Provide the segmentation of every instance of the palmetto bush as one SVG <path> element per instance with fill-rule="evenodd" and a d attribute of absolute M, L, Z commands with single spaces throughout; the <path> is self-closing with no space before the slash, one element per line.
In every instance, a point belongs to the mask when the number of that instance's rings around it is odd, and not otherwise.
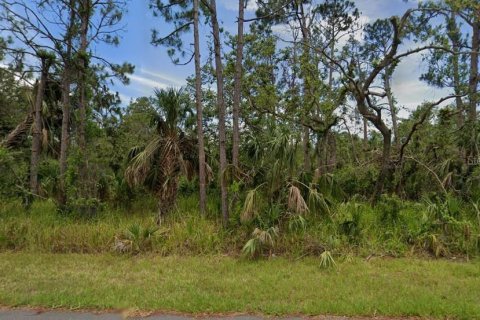
<path fill-rule="evenodd" d="M 183 174 L 190 179 L 193 175 L 196 167 L 196 142 L 191 138 L 187 137 L 182 130 L 189 122 L 187 118 L 191 116 L 190 103 L 180 89 L 155 90 L 157 109 L 157 113 L 152 115 L 152 123 L 156 129 L 156 134 L 146 146 L 139 146 L 132 149 L 129 156 L 130 161 L 125 173 L 126 180 L 132 186 L 142 185 L 155 194 L 158 200 L 158 215 L 157 222 L 160 223 L 163 217 L 174 207 L 177 196 L 179 176 Z"/>
<path fill-rule="evenodd" d="M 257 228 L 256 227 L 252 233 L 252 238 L 247 241 L 242 250 L 244 255 L 250 258 L 256 258 L 261 254 L 268 250 L 270 255 L 272 254 L 272 250 L 275 244 L 275 241 L 279 234 L 279 230 L 278 227 L 271 227 L 265 230 Z"/>
<path fill-rule="evenodd" d="M 159 231 L 158 227 L 150 226 L 142 226 L 139 224 L 132 224 L 118 236 L 115 237 L 114 247 L 114 251 L 121 253 L 138 253 L 152 250 L 152 241 Z"/>

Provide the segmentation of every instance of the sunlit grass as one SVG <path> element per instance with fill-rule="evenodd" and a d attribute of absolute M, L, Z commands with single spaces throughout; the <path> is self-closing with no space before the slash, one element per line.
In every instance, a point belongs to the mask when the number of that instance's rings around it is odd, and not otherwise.
<path fill-rule="evenodd" d="M 75 308 L 115 309 L 132 308 L 143 310 L 172 310 L 191 313 L 208 312 L 255 312 L 274 315 L 296 314 L 389 315 L 425 316 L 441 318 L 480 319 L 480 262 L 458 262 L 406 259 L 373 259 L 368 262 L 362 259 L 339 261 L 336 269 L 324 270 L 320 268 L 320 259 L 309 258 L 295 261 L 279 258 L 254 262 L 218 256 L 190 257 L 127 256 L 102 255 L 1 253 L 0 258 L 0 305 Z"/>

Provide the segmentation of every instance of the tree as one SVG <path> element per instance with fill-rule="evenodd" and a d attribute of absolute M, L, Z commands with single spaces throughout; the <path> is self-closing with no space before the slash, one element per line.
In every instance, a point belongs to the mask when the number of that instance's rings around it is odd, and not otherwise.
<path fill-rule="evenodd" d="M 239 165 L 239 148 L 240 142 L 239 119 L 241 98 L 242 88 L 242 62 L 243 58 L 244 36 L 244 22 L 245 0 L 239 0 L 239 5 L 238 26 L 236 50 L 234 85 L 233 110 L 232 112 L 233 130 L 232 157 L 232 162 L 233 166 L 237 168 Z"/>
<path fill-rule="evenodd" d="M 223 68 L 221 50 L 221 46 L 220 31 L 217 14 L 216 1 L 214 0 L 210 0 L 207 6 L 211 14 L 211 21 L 214 44 L 215 64 L 215 69 L 217 88 L 217 106 L 219 126 L 219 130 L 218 134 L 219 138 L 219 175 L 221 194 L 221 209 L 224 225 L 228 224 L 229 217 L 228 204 L 228 197 L 226 175 L 227 166 L 226 147 L 225 108 L 223 74 Z"/>
<path fill-rule="evenodd" d="M 317 22 L 314 26 L 324 43 L 319 44 L 322 51 L 326 51 L 332 57 L 337 55 L 336 52 L 339 48 L 338 42 L 343 38 L 349 39 L 353 37 L 355 32 L 362 28 L 358 24 L 360 13 L 356 7 L 354 2 L 347 0 L 327 0 L 315 7 L 315 10 L 321 19 L 321 22 Z M 328 129 L 317 138 L 318 142 L 318 149 L 324 151 L 324 157 L 319 156 L 319 161 L 318 168 L 325 167 L 327 172 L 331 172 L 336 165 L 336 150 L 335 135 Z M 328 74 L 328 88 L 327 95 L 329 104 L 338 105 L 344 99 L 342 91 L 338 86 L 338 81 L 334 80 L 335 66 L 329 60 L 324 61 Z M 325 128 L 329 128 L 329 123 L 328 118 L 331 119 L 335 109 L 325 107 L 323 112 L 327 119 Z M 322 164 L 322 157 L 324 162 Z"/>
<path fill-rule="evenodd" d="M 80 23 L 78 34 L 79 45 L 77 55 L 75 61 L 77 74 L 78 106 L 79 117 L 77 132 L 78 143 L 81 156 L 79 167 L 79 175 L 80 195 L 83 197 L 90 197 L 88 190 L 92 189 L 87 185 L 89 175 L 88 164 L 88 155 L 86 131 L 87 118 L 93 84 L 96 77 L 105 78 L 112 76 L 116 77 L 125 84 L 129 83 L 126 74 L 133 73 L 134 67 L 126 62 L 121 65 L 115 64 L 93 54 L 92 45 L 96 42 L 101 42 L 112 45 L 118 45 L 119 41 L 118 33 L 123 29 L 119 26 L 126 8 L 126 2 L 123 0 L 111 0 L 103 1 L 81 0 L 79 3 L 76 14 L 79 17 Z M 95 66 L 90 63 L 92 59 L 97 60 L 101 64 Z M 104 69 L 107 67 L 108 71 Z"/>
<path fill-rule="evenodd" d="M 373 23 L 369 24 L 365 27 L 364 54 L 368 60 L 377 62 L 389 52 L 391 44 L 392 24 L 387 20 L 377 20 Z M 393 95 L 391 84 L 394 71 L 396 67 L 396 63 L 391 65 L 386 66 L 381 75 L 382 79 L 383 88 L 385 92 L 391 118 L 395 145 L 397 145 L 399 137 L 397 114 L 395 103 L 395 99 Z"/>
<path fill-rule="evenodd" d="M 202 87 L 201 67 L 200 38 L 199 34 L 200 12 L 200 0 L 193 0 L 193 8 L 191 8 L 191 1 L 183 1 L 181 2 L 171 1 L 164 3 L 158 0 L 151 0 L 150 7 L 153 11 L 155 16 L 161 15 L 167 23 L 174 23 L 174 30 L 164 37 L 160 37 L 157 30 L 152 30 L 152 39 L 151 43 L 156 46 L 161 45 L 168 47 L 168 53 L 175 63 L 179 63 L 178 55 L 184 59 L 186 53 L 181 35 L 189 31 L 192 24 L 194 25 L 194 45 L 195 79 L 196 112 L 197 120 L 198 155 L 199 175 L 199 192 L 200 210 L 203 215 L 206 210 L 206 163 L 203 124 Z M 187 59 L 188 63 L 191 58 Z"/>
<path fill-rule="evenodd" d="M 61 82 L 62 94 L 62 118 L 61 141 L 59 161 L 60 173 L 59 194 L 58 201 L 61 206 L 65 206 L 67 201 L 66 179 L 67 165 L 67 157 L 69 144 L 71 104 L 70 98 L 71 90 L 71 83 L 73 80 L 73 43 L 76 33 L 76 14 L 75 1 L 71 0 L 68 4 L 68 16 L 69 18 L 64 36 L 64 48 L 61 55 L 64 67 L 63 69 Z M 64 7 L 61 6 L 58 9 L 60 13 Z"/>
<path fill-rule="evenodd" d="M 325 53 L 323 53 L 326 59 L 335 64 L 338 71 L 341 72 L 345 85 L 351 93 L 355 100 L 357 109 L 382 135 L 383 141 L 380 171 L 377 181 L 376 186 L 371 199 L 375 202 L 384 189 L 385 181 L 389 181 L 394 171 L 394 164 L 392 160 L 392 133 L 382 116 L 381 107 L 376 104 L 376 99 L 386 97 L 386 92 L 376 92 L 372 87 L 380 74 L 386 69 L 395 65 L 403 58 L 413 54 L 432 49 L 445 50 L 449 50 L 443 47 L 432 43 L 406 50 L 406 51 L 399 53 L 399 49 L 402 42 L 409 33 L 412 17 L 418 11 L 410 8 L 399 18 L 393 16 L 390 20 L 392 27 L 390 50 L 378 61 L 374 61 L 368 69 L 358 73 L 358 66 L 360 62 L 353 57 L 349 62 L 339 61 Z"/>
<path fill-rule="evenodd" d="M 80 29 L 79 33 L 80 39 L 79 55 L 77 63 L 78 63 L 78 74 L 79 118 L 77 135 L 79 148 L 81 155 L 81 159 L 79 167 L 80 187 L 80 193 L 84 198 L 87 194 L 87 187 L 85 182 L 87 177 L 87 152 L 85 130 L 86 126 L 88 98 L 87 99 L 88 73 L 88 44 L 87 40 L 93 7 L 91 0 L 82 0 L 80 3 L 78 13 L 80 17 Z"/>
<path fill-rule="evenodd" d="M 469 95 L 468 121 L 472 134 L 472 142 L 468 151 L 468 155 L 471 157 L 476 157 L 479 155 L 479 151 L 477 139 L 478 139 L 477 134 L 478 133 L 477 126 L 477 108 L 479 99 L 478 96 L 479 72 L 479 63 L 480 41 L 480 4 L 476 3 L 470 10 L 466 11 L 471 13 L 473 17 L 469 22 L 471 26 L 472 30 L 471 50 L 470 59 Z"/>
<path fill-rule="evenodd" d="M 199 174 L 199 195 L 200 213 L 205 215 L 206 209 L 206 172 L 205 149 L 204 145 L 203 122 L 202 92 L 201 62 L 199 28 L 199 0 L 194 0 L 194 44 L 195 66 L 195 95 L 196 99 L 195 103 L 196 107 L 197 129 L 198 149 L 198 160 L 199 166 L 198 170 Z"/>
<path fill-rule="evenodd" d="M 33 128 L 33 134 L 31 154 L 30 177 L 30 190 L 33 195 L 38 195 L 38 168 L 41 150 L 42 140 L 42 110 L 45 90 L 50 68 L 54 62 L 55 58 L 53 54 L 45 51 L 38 51 L 37 54 L 41 61 L 41 70 L 40 79 L 37 83 L 34 107 Z"/>
<path fill-rule="evenodd" d="M 300 118 L 308 118 L 315 107 L 316 99 L 316 95 L 318 88 L 314 83 L 318 78 L 318 62 L 311 49 L 313 47 L 311 29 L 317 13 L 315 10 L 311 10 L 309 15 L 305 6 L 313 5 L 311 0 L 291 1 L 283 1 L 270 2 L 260 1 L 257 16 L 262 19 L 264 23 L 275 24 L 288 24 L 300 30 L 302 55 L 300 61 L 300 77 L 303 81 L 303 104 Z M 309 127 L 304 125 L 303 128 L 302 146 L 303 152 L 303 165 L 306 172 L 311 171 L 310 154 L 310 131 Z"/>
<path fill-rule="evenodd" d="M 153 115 L 153 122 L 156 126 L 156 134 L 146 146 L 133 148 L 130 155 L 131 159 L 125 173 L 126 181 L 132 186 L 143 185 L 154 193 L 158 200 L 158 210 L 157 223 L 160 224 L 166 214 L 170 212 L 175 204 L 177 195 L 178 179 L 182 172 L 190 178 L 194 171 L 196 159 L 195 144 L 193 140 L 185 135 L 180 126 L 190 111 L 188 102 L 182 90 L 170 89 L 155 90 L 155 101 L 158 112 Z"/>
<path fill-rule="evenodd" d="M 91 87 L 86 84 L 86 78 L 77 75 L 86 73 L 85 68 L 80 72 L 80 65 L 84 65 L 85 59 L 99 61 L 99 65 L 88 68 L 89 75 L 102 71 L 100 65 L 109 67 L 107 73 L 103 67 L 103 72 L 118 78 L 124 83 L 129 83 L 124 74 L 133 72 L 133 66 L 126 64 L 120 65 L 109 62 L 101 57 L 89 54 L 86 46 L 96 42 L 104 42 L 117 45 L 118 40 L 116 27 L 121 19 L 124 2 L 119 0 L 109 0 L 100 2 L 64 0 L 36 0 L 31 3 L 21 0 L 13 0 L 0 3 L 1 12 L 2 30 L 9 33 L 16 41 L 5 50 L 17 60 L 27 55 L 36 57 L 39 50 L 51 51 L 55 56 L 55 73 L 60 75 L 60 79 L 62 90 L 62 126 L 60 142 L 59 162 L 60 172 L 60 185 L 58 199 L 59 205 L 63 206 L 67 203 L 65 177 L 67 169 L 67 162 L 70 128 L 71 85 L 75 82 L 77 90 L 86 92 L 82 88 Z M 78 127 L 79 142 L 81 149 L 85 149 L 83 129 L 85 125 L 88 103 L 82 98 Z M 82 183 L 88 178 L 83 169 L 83 174 L 79 175 Z M 82 5 L 91 6 L 90 10 L 82 10 Z M 99 19 L 90 19 L 95 13 Z"/>

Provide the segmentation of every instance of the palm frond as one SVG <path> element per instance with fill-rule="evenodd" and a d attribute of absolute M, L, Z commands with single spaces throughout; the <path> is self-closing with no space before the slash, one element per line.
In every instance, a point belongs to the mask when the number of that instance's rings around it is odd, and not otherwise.
<path fill-rule="evenodd" d="M 289 210 L 298 214 L 304 214 L 309 212 L 309 209 L 303 197 L 299 188 L 293 185 L 290 185 L 289 192 L 289 194 L 287 204 Z"/>
<path fill-rule="evenodd" d="M 241 222 L 245 222 L 250 220 L 258 214 L 258 197 L 259 197 L 257 188 L 250 190 L 247 194 L 244 204 L 243 209 L 241 216 Z"/>

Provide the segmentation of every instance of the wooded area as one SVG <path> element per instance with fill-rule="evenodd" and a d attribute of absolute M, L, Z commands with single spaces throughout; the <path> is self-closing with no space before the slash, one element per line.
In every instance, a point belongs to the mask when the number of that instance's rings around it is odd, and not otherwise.
<path fill-rule="evenodd" d="M 480 4 L 475 0 L 440 0 L 419 2 L 399 16 L 364 22 L 353 0 L 257 0 L 255 17 L 245 18 L 245 9 L 253 0 L 238 0 L 237 35 L 224 32 L 215 0 L 153 0 L 149 1 L 99 0 L 1 0 L 0 9 L 0 191 L 1 207 L 0 248 L 56 252 L 151 251 L 169 253 L 241 252 L 251 257 L 276 254 L 321 255 L 325 266 L 336 264 L 332 256 L 343 253 L 405 255 L 412 252 L 437 256 L 477 256 L 480 252 L 480 125 L 478 119 L 479 92 Z M 150 44 L 172 57 L 164 63 L 191 64 L 194 71 L 183 88 L 159 88 L 149 95 L 122 102 L 112 83 L 127 84 L 136 67 L 128 62 L 117 63 L 97 54 L 96 45 L 118 45 L 125 27 L 122 18 L 130 6 L 147 5 L 162 27 L 152 31 Z M 392 82 L 402 62 L 413 56 L 421 57 L 423 72 L 419 80 L 446 93 L 440 97 L 425 96 L 414 109 L 401 106 Z M 201 33 L 201 27 L 209 28 L 208 34 Z"/>

